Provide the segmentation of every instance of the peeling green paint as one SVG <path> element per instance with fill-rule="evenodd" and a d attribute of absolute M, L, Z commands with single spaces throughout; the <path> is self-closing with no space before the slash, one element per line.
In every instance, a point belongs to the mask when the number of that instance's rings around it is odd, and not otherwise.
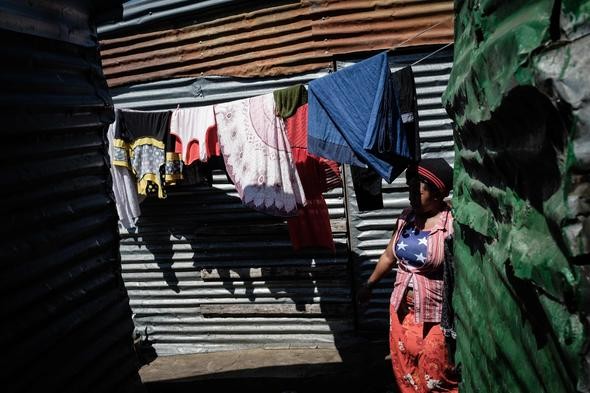
<path fill-rule="evenodd" d="M 532 52 L 548 39 L 553 1 L 545 0 L 513 1 L 508 2 L 488 1 L 457 1 L 455 9 L 459 11 L 455 23 L 455 57 L 450 79 L 453 83 L 449 85 L 443 97 L 448 106 L 451 99 L 461 99 L 465 105 L 455 105 L 451 107 L 461 107 L 464 115 L 455 116 L 457 123 L 461 126 L 466 119 L 475 122 L 489 119 L 492 110 L 500 104 L 503 93 L 518 84 L 524 84 L 531 80 L 532 76 L 521 69 L 522 64 L 527 63 Z"/>
<path fill-rule="evenodd" d="M 443 101 L 456 126 L 455 180 L 453 202 L 456 227 L 456 286 L 454 302 L 458 320 L 457 361 L 462 367 L 462 392 L 590 392 L 587 314 L 589 310 L 590 226 L 590 109 L 590 56 L 590 1 L 515 0 L 508 2 L 496 0 L 455 1 L 455 60 L 449 83 Z"/>

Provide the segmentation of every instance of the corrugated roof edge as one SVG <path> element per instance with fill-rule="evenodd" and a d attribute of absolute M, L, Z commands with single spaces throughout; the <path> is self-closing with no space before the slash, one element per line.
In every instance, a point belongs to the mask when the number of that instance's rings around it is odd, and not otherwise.
<path fill-rule="evenodd" d="M 242 0 L 208 0 L 196 2 L 189 0 L 140 0 L 123 3 L 118 15 L 112 15 L 110 19 L 105 19 L 105 23 L 97 29 L 98 33 L 101 38 L 107 38 L 110 34 L 135 29 L 139 26 L 147 26 L 172 20 L 177 23 L 184 18 L 190 17 L 194 19 L 197 14 L 201 17 L 205 14 L 229 6 L 238 6 L 249 2 Z M 285 0 L 275 3 L 285 3 Z"/>

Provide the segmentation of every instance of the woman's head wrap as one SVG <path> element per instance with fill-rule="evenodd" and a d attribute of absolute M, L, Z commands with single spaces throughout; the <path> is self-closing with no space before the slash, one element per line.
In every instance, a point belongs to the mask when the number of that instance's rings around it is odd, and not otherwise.
<path fill-rule="evenodd" d="M 423 179 L 438 189 L 441 193 L 443 197 L 447 196 L 452 188 L 453 180 L 453 168 L 442 158 L 434 158 L 430 159 L 422 159 L 417 166 L 417 173 L 420 179 Z"/>

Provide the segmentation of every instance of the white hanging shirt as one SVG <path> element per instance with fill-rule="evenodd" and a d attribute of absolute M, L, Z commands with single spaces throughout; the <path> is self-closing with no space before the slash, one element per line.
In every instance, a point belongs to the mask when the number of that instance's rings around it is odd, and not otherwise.
<path fill-rule="evenodd" d="M 181 154 L 182 159 L 187 166 L 196 161 L 207 162 L 208 158 L 214 155 L 218 155 L 215 146 L 217 141 L 216 134 L 216 124 L 213 106 L 203 106 L 205 107 L 186 108 L 176 109 L 172 114 L 170 129 L 170 133 L 176 136 L 180 141 L 182 146 L 181 151 L 175 151 Z"/>

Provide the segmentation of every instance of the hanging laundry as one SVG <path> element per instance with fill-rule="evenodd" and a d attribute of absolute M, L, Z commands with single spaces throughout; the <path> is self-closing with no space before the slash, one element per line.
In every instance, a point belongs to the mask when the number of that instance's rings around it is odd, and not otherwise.
<path fill-rule="evenodd" d="M 193 164 L 183 167 L 183 179 L 180 185 L 203 185 L 212 186 L 212 174 L 209 168 L 208 163 L 203 163 L 199 161 L 195 161 Z"/>
<path fill-rule="evenodd" d="M 298 207 L 305 205 L 306 199 L 300 180 L 294 165 L 290 146 L 285 133 L 283 120 L 275 116 L 274 94 L 270 93 L 265 95 L 217 105 L 214 107 L 218 130 L 219 143 L 227 171 L 236 188 L 243 203 L 256 210 L 273 215 L 286 217 L 296 215 Z"/>
<path fill-rule="evenodd" d="M 175 147 L 179 145 L 178 138 L 174 135 L 168 133 L 167 137 L 166 150 L 166 154 L 164 174 L 165 185 L 174 185 L 183 179 L 183 169 L 184 163 L 183 163 L 181 155 L 175 151 Z"/>
<path fill-rule="evenodd" d="M 354 166 L 350 166 L 352 181 L 358 208 L 359 211 L 368 211 L 381 209 L 383 208 L 382 185 L 382 178 L 371 168 L 362 168 Z"/>
<path fill-rule="evenodd" d="M 219 144 L 217 140 L 215 115 L 213 110 L 213 106 L 200 107 L 176 109 L 172 114 L 170 129 L 170 133 L 176 136 L 180 140 L 177 145 L 175 151 L 181 155 L 183 161 L 186 165 L 190 165 L 197 160 L 206 163 L 210 156 L 220 155 Z"/>
<path fill-rule="evenodd" d="M 124 228 L 129 229 L 136 227 L 137 221 L 141 214 L 140 203 L 137 192 L 137 188 L 135 178 L 128 169 L 117 165 L 111 165 L 112 189 L 114 195 L 119 221 Z M 109 154 L 111 161 L 114 156 L 115 147 L 113 142 L 115 137 L 116 121 L 109 126 L 107 134 L 109 145 Z"/>
<path fill-rule="evenodd" d="M 408 146 L 412 162 L 417 162 L 421 160 L 421 155 L 419 131 L 418 105 L 414 75 L 411 66 L 407 66 L 391 74 L 396 100 L 398 104 L 401 120 L 405 133 L 408 138 Z"/>
<path fill-rule="evenodd" d="M 367 128 L 367 132 L 363 147 L 366 151 L 370 152 L 378 156 L 382 156 L 386 161 L 394 154 L 401 157 L 409 157 L 409 150 L 402 125 L 398 105 L 395 94 L 389 66 L 386 58 L 384 70 L 384 80 L 382 95 L 377 112 L 369 120 L 375 123 L 370 123 Z M 374 129 L 374 132 L 369 131 Z"/>
<path fill-rule="evenodd" d="M 336 188 L 342 187 L 342 179 L 341 175 L 340 164 L 334 161 L 320 157 L 309 154 L 308 150 L 308 155 L 319 161 L 320 166 L 322 170 L 324 183 L 322 185 L 322 192 L 326 192 Z"/>
<path fill-rule="evenodd" d="M 308 103 L 308 97 L 307 90 L 303 84 L 299 84 L 286 88 L 273 91 L 277 116 L 285 119 L 294 115 L 295 111 L 301 106 Z"/>
<path fill-rule="evenodd" d="M 309 124 L 308 145 L 310 153 L 342 163 L 346 163 L 362 167 L 371 166 L 383 179 L 390 182 L 404 170 L 412 158 L 405 133 L 399 126 L 400 121 L 386 53 L 382 53 L 330 75 L 312 81 L 309 86 Z"/>
<path fill-rule="evenodd" d="M 117 126 L 115 132 L 113 161 L 114 165 L 125 167 L 132 171 L 136 178 L 138 194 L 144 196 L 153 194 L 160 198 L 165 198 L 162 180 L 166 158 L 166 139 L 168 134 L 171 113 L 167 111 L 163 112 L 147 112 L 124 110 L 118 110 L 117 117 Z"/>
<path fill-rule="evenodd" d="M 306 197 L 307 203 L 304 207 L 300 209 L 296 217 L 292 217 L 288 219 L 289 232 L 293 247 L 296 251 L 302 248 L 319 247 L 335 250 L 328 209 L 322 194 L 326 188 L 326 180 L 325 171 L 320 160 L 312 156 L 308 155 L 307 146 L 308 104 L 299 107 L 293 115 L 286 119 L 286 130 L 296 167 L 301 180 Z"/>
<path fill-rule="evenodd" d="M 294 115 L 296 110 L 302 106 L 308 103 L 308 95 L 306 87 L 302 83 L 286 88 L 273 91 L 277 116 L 286 119 Z M 326 175 L 321 177 L 322 183 L 322 193 L 338 187 L 342 186 L 340 166 L 337 162 L 321 157 L 309 155 L 319 162 Z M 306 119 L 305 132 L 307 136 L 307 121 Z M 305 148 L 307 153 L 307 141 L 305 141 Z"/>
<path fill-rule="evenodd" d="M 416 162 L 420 161 L 421 156 L 418 123 L 418 112 L 417 99 L 413 71 L 409 65 L 393 73 L 391 79 L 393 88 L 393 92 L 397 106 L 396 113 L 399 113 L 399 121 L 396 127 L 403 127 L 404 132 L 408 139 L 408 145 L 411 161 Z M 361 211 L 366 211 L 375 210 L 383 208 L 382 186 L 381 177 L 371 168 L 363 168 L 351 166 L 352 181 L 355 192 L 358 208 Z"/>
<path fill-rule="evenodd" d="M 213 171 L 218 170 L 223 171 L 228 179 L 227 172 L 223 160 L 222 156 L 211 156 L 205 164 L 199 160 L 194 162 L 190 165 L 183 167 L 183 178 L 182 185 L 204 185 L 213 186 Z"/>

